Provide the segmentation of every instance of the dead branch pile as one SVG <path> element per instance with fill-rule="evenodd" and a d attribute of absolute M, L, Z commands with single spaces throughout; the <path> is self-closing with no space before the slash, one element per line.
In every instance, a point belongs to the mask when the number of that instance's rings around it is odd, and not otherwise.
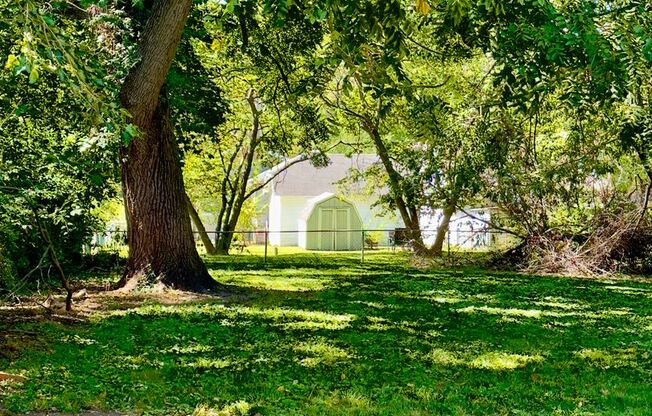
<path fill-rule="evenodd" d="M 636 211 L 607 212 L 596 216 L 586 233 L 566 234 L 551 230 L 547 233 L 526 239 L 522 245 L 508 254 L 510 262 L 515 263 L 527 273 L 549 273 L 578 276 L 597 276 L 620 272 L 646 273 L 652 265 L 648 261 L 652 249 L 652 224 L 642 219 L 640 212 Z"/>

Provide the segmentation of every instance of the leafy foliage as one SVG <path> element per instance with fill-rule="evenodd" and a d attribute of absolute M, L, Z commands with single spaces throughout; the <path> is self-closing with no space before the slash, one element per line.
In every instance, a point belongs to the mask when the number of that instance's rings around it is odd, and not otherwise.
<path fill-rule="evenodd" d="M 6 255 L 13 260 L 14 272 L 21 276 L 38 263 L 42 256 L 44 248 L 38 229 L 38 222 L 47 227 L 62 255 L 66 258 L 78 256 L 92 229 L 99 225 L 91 211 L 104 199 L 114 195 L 116 173 L 114 151 L 114 133 L 90 123 L 81 110 L 87 102 L 69 95 L 71 90 L 61 87 L 53 74 L 43 74 L 38 85 L 30 85 L 29 80 L 4 72 L 0 76 L 0 84 L 6 87 L 0 93 L 0 111 L 5 117 L 0 123 L 0 198 L 3 202 L 0 211 L 0 227 L 4 230 L 2 241 Z"/>
<path fill-rule="evenodd" d="M 314 50 L 322 38 L 321 27 L 307 21 L 297 6 L 284 11 L 284 26 L 277 27 L 275 19 L 262 13 L 246 3 L 223 16 L 225 5 L 207 4 L 202 10 L 205 16 L 204 36 L 190 39 L 194 55 L 208 76 L 210 84 L 220 89 L 226 106 L 222 124 L 206 123 L 212 127 L 205 131 L 187 132 L 191 142 L 185 170 L 190 193 L 206 202 L 218 200 L 215 208 L 219 250 L 227 251 L 236 225 L 250 223 L 256 216 L 256 202 L 250 199 L 267 181 L 257 179 L 257 175 L 263 170 L 274 166 L 296 154 L 308 155 L 327 138 L 328 131 L 310 92 L 318 78 L 309 67 Z M 246 218 L 239 218 L 246 211 Z"/>

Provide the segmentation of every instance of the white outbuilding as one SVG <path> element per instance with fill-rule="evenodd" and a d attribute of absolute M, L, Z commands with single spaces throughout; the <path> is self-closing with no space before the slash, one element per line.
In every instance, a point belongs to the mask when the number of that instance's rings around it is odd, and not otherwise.
<path fill-rule="evenodd" d="M 362 171 L 378 161 L 378 156 L 369 154 L 357 154 L 350 157 L 342 154 L 329 154 L 330 163 L 324 167 L 315 167 L 308 161 L 293 164 L 270 182 L 259 195 L 259 206 L 262 208 L 258 223 L 266 226 L 269 231 L 269 244 L 279 246 L 297 246 L 313 250 L 359 250 L 362 244 L 362 230 L 390 230 L 403 227 L 402 222 L 396 213 L 388 213 L 377 207 L 373 207 L 379 196 L 353 191 L 343 192 L 337 184 L 348 175 L 352 169 Z M 390 232 L 378 233 L 380 244 L 387 244 Z M 272 171 L 280 168 L 275 166 Z"/>

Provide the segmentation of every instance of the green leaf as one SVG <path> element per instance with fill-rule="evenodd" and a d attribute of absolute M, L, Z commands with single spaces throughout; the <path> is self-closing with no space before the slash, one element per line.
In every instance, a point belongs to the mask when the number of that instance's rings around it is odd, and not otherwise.
<path fill-rule="evenodd" d="M 125 145 L 129 144 L 132 139 L 138 136 L 138 131 L 137 127 L 132 124 L 128 124 L 123 131 L 121 135 L 123 142 Z"/>
<path fill-rule="evenodd" d="M 43 21 L 49 26 L 55 26 L 56 23 L 55 22 L 50 16 L 46 15 L 43 16 Z"/>
<path fill-rule="evenodd" d="M 30 72 L 29 77 L 29 83 L 32 84 L 36 83 L 38 81 L 39 77 L 39 73 L 36 67 L 34 66 L 33 66 Z"/>
<path fill-rule="evenodd" d="M 22 104 L 15 110 L 15 114 L 16 116 L 20 116 L 26 112 L 26 110 L 30 107 L 26 104 Z"/>
<path fill-rule="evenodd" d="M 15 55 L 11 54 L 10 54 L 5 64 L 5 69 L 10 70 L 14 68 L 17 65 L 18 61 L 17 57 Z"/>
<path fill-rule="evenodd" d="M 427 16 L 431 9 L 431 7 L 427 0 L 416 0 L 416 10 L 420 13 Z"/>

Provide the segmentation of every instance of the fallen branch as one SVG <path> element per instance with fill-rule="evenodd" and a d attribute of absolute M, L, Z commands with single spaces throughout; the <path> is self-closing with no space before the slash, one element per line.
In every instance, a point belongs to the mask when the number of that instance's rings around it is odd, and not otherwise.
<path fill-rule="evenodd" d="M 66 311 L 69 312 L 72 308 L 72 298 L 74 289 L 73 289 L 68 280 L 59 261 L 55 251 L 54 246 L 47 230 L 42 224 L 35 210 L 33 212 L 34 216 L 41 235 L 47 246 L 48 255 L 52 265 L 56 268 L 61 280 L 63 288 L 67 291 L 66 302 Z"/>
<path fill-rule="evenodd" d="M 27 381 L 27 378 L 23 376 L 2 372 L 0 372 L 0 381 L 6 381 L 19 382 L 21 383 Z"/>

